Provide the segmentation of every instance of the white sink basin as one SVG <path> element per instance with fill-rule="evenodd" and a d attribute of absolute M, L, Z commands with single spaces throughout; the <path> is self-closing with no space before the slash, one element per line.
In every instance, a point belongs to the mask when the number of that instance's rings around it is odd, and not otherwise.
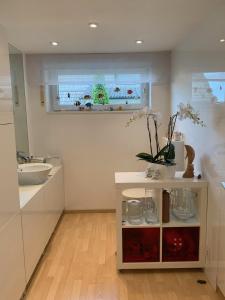
<path fill-rule="evenodd" d="M 53 166 L 51 164 L 43 163 L 27 163 L 25 164 L 19 164 L 18 167 L 17 171 L 19 179 L 19 184 L 22 185 L 35 185 L 44 183 L 48 178 L 48 175 L 51 170 Z"/>

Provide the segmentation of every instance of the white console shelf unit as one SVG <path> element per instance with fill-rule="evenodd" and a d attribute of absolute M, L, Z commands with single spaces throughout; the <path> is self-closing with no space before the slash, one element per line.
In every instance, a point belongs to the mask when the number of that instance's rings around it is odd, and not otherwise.
<path fill-rule="evenodd" d="M 175 178 L 162 180 L 154 180 L 145 177 L 145 172 L 115 172 L 115 180 L 117 199 L 116 211 L 117 225 L 117 266 L 118 270 L 125 269 L 147 269 L 170 268 L 203 268 L 205 265 L 205 254 L 206 232 L 207 200 L 207 188 L 208 184 L 206 180 L 193 178 L 193 179 L 182 178 L 182 172 L 176 172 Z M 122 197 L 122 191 L 131 188 L 146 188 L 155 190 L 158 204 L 159 223 L 153 224 L 148 224 L 144 223 L 140 225 L 132 225 L 127 222 L 122 222 L 122 201 L 126 201 L 130 199 Z M 123 256 L 123 230 L 131 230 L 135 228 L 158 228 L 159 236 L 159 260 L 151 262 L 147 261 L 126 261 Z M 196 216 L 186 221 L 183 221 L 176 218 L 171 214 L 169 223 L 162 223 L 162 193 L 164 189 L 169 190 L 173 188 L 190 188 L 197 192 L 196 207 Z M 162 252 L 166 250 L 163 244 L 163 235 L 165 231 L 171 230 L 186 230 L 191 232 L 192 229 L 198 231 L 198 251 L 198 258 L 190 261 L 180 259 L 171 261 L 167 261 L 164 257 Z"/>

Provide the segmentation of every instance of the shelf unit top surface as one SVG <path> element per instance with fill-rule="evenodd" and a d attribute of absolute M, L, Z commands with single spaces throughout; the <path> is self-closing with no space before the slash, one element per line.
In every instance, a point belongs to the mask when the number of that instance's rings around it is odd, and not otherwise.
<path fill-rule="evenodd" d="M 165 179 L 153 180 L 150 178 L 146 178 L 145 173 L 146 172 L 115 172 L 115 184 L 118 185 L 129 185 L 134 184 L 141 185 L 147 185 L 152 187 L 153 188 L 158 188 L 167 186 L 167 187 L 171 186 L 172 187 L 177 185 L 178 186 L 189 186 L 202 187 L 206 187 L 208 183 L 207 180 L 203 179 L 191 178 L 182 178 L 183 172 L 176 172 L 176 174 L 174 178 L 170 179 Z"/>

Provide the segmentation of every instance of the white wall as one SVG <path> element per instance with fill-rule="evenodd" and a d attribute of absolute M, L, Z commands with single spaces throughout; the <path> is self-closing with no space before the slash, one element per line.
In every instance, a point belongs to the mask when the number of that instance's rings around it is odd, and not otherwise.
<path fill-rule="evenodd" d="M 217 268 L 218 236 L 219 232 L 218 227 L 220 220 L 220 206 L 222 205 L 220 195 L 222 189 L 219 182 L 225 179 L 225 104 L 218 104 L 205 100 L 209 97 L 203 96 L 201 101 L 195 102 L 192 93 L 192 75 L 196 73 L 213 72 L 225 72 L 225 45 L 219 42 L 220 38 L 224 37 L 225 15 L 225 5 L 215 8 L 214 13 L 200 26 L 173 52 L 172 59 L 172 102 L 173 110 L 175 110 L 178 103 L 183 102 L 189 102 L 194 108 L 200 112 L 202 118 L 208 126 L 204 129 L 193 125 L 187 121 L 181 122 L 177 128 L 185 133 L 186 142 L 194 147 L 196 154 L 195 165 L 197 174 L 202 171 L 209 181 L 208 227 L 207 236 L 207 273 L 213 286 L 216 287 L 217 275 Z"/>
<path fill-rule="evenodd" d="M 39 93 L 40 95 L 38 78 L 40 75 L 43 57 L 46 60 L 51 60 L 51 55 L 27 55 L 26 58 L 28 85 L 28 117 L 30 137 L 30 145 L 31 153 L 36 155 L 57 154 L 63 158 L 65 174 L 65 188 L 66 210 L 81 209 L 110 209 L 115 208 L 115 204 L 114 193 L 115 189 L 114 182 L 114 171 L 127 171 L 144 170 L 146 164 L 137 160 L 134 154 L 148 150 L 148 144 L 146 128 L 142 120 L 125 129 L 126 122 L 129 118 L 129 114 L 125 113 L 81 114 L 66 113 L 60 114 L 47 114 L 44 107 L 40 106 Z M 167 120 L 170 107 L 170 89 L 169 85 L 170 67 L 170 52 L 150 54 L 152 68 L 159 79 L 159 83 L 152 86 L 152 103 L 153 109 L 160 110 L 163 114 L 163 118 Z M 163 134 L 167 131 L 162 125 L 161 131 Z M 71 58 L 71 56 L 65 55 L 65 59 Z M 120 59 L 124 58 L 120 54 Z M 59 59 L 63 59 L 62 55 Z"/>

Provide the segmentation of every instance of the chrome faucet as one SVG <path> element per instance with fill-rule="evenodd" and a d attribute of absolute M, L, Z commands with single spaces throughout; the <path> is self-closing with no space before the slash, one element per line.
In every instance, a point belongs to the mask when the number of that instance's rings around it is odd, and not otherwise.
<path fill-rule="evenodd" d="M 49 160 L 54 159 L 60 159 L 60 157 L 56 155 L 44 157 L 29 156 L 29 155 L 21 151 L 17 151 L 17 159 L 18 163 L 47 163 Z"/>
<path fill-rule="evenodd" d="M 17 151 L 16 153 L 17 155 L 17 159 L 18 163 L 27 163 L 31 162 L 32 157 L 31 157 L 25 153 L 21 151 Z"/>

